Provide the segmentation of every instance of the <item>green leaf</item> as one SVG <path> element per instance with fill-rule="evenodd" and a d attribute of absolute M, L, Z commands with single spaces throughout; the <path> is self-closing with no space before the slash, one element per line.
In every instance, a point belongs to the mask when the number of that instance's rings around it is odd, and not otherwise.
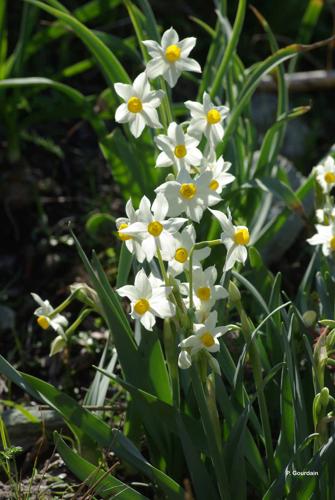
<path fill-rule="evenodd" d="M 19 387 L 25 392 L 31 395 L 34 399 L 39 400 L 39 396 L 38 394 L 12 365 L 4 358 L 0 354 L 0 372 L 12 382 L 16 384 Z"/>
<path fill-rule="evenodd" d="M 6 88 L 23 87 L 42 86 L 54 88 L 59 91 L 65 94 L 69 98 L 77 105 L 83 108 L 88 105 L 85 96 L 78 91 L 72 87 L 62 83 L 47 78 L 39 77 L 27 77 L 25 78 L 15 78 L 0 80 L 0 87 Z"/>
<path fill-rule="evenodd" d="M 194 446 L 203 453 L 208 453 L 204 435 L 199 422 L 192 417 L 178 411 L 175 407 L 167 403 L 155 396 L 121 379 L 113 374 L 109 374 L 104 370 L 96 366 L 97 370 L 105 375 L 128 391 L 136 405 L 137 403 L 137 409 L 140 414 L 150 422 L 160 422 L 162 426 L 167 428 L 173 433 L 178 436 L 178 432 L 176 426 L 176 415 L 179 414 L 187 429 L 191 432 Z"/>
<path fill-rule="evenodd" d="M 247 3 L 246 0 L 239 0 L 238 8 L 235 21 L 230 39 L 225 50 L 223 58 L 217 70 L 212 87 L 211 86 L 210 95 L 213 100 L 218 93 L 219 89 L 222 88 L 223 79 L 227 70 L 229 63 L 232 61 L 235 50 L 239 40 L 243 25 L 245 16 L 246 7 Z"/>
<path fill-rule="evenodd" d="M 147 500 L 147 498 L 102 469 L 93 465 L 81 457 L 67 446 L 64 441 L 55 430 L 54 437 L 55 445 L 58 452 L 71 472 L 79 479 L 91 487 L 92 492 L 104 498 L 108 498 L 109 499 L 115 496 L 121 500 Z"/>
<path fill-rule="evenodd" d="M 116 57 L 100 39 L 90 30 L 73 16 L 61 10 L 56 9 L 38 0 L 25 0 L 28 2 L 36 6 L 61 20 L 63 22 L 72 29 L 75 33 L 83 42 L 96 59 L 104 74 L 108 83 L 111 87 L 116 82 L 130 83 L 130 79 L 124 68 Z"/>
<path fill-rule="evenodd" d="M 133 444 L 119 431 L 111 428 L 103 421 L 88 411 L 84 409 L 73 399 L 60 391 L 51 385 L 39 379 L 26 374 L 22 374 L 24 381 L 31 386 L 37 395 L 37 399 L 41 400 L 59 413 L 73 430 L 81 437 L 83 436 L 96 442 L 102 447 L 111 449 L 119 458 L 124 460 L 130 465 L 145 475 L 162 489 L 170 500 L 184 500 L 184 493 L 182 488 L 171 478 L 166 474 L 153 466 L 147 461 Z"/>
<path fill-rule="evenodd" d="M 194 445 L 194 435 L 189 428 L 188 431 L 180 415 L 176 414 L 176 419 L 179 435 L 183 448 L 184 453 L 188 466 L 189 471 L 192 481 L 192 485 L 197 498 L 209 498 L 213 500 L 218 500 L 219 498 L 218 493 L 215 488 L 212 478 L 208 474 L 204 460 L 202 460 L 199 452 Z"/>
<path fill-rule="evenodd" d="M 129 252 L 125 244 L 123 242 L 121 249 L 119 258 L 117 278 L 116 284 L 116 288 L 119 288 L 127 284 L 133 260 L 133 256 L 131 252 Z"/>
<path fill-rule="evenodd" d="M 289 209 L 294 211 L 298 213 L 303 213 L 303 207 L 299 199 L 290 186 L 284 183 L 278 179 L 273 177 L 264 177 L 255 181 L 261 189 L 267 190 L 273 193 L 274 195 L 285 203 Z"/>

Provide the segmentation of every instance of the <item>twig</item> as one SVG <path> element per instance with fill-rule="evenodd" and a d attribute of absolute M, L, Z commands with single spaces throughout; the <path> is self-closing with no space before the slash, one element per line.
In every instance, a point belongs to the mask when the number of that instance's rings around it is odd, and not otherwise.
<path fill-rule="evenodd" d="M 290 91 L 295 92 L 317 91 L 323 89 L 330 89 L 335 88 L 335 70 L 330 71 L 320 70 L 312 70 L 314 71 L 300 72 L 285 75 L 285 80 Z M 273 92 L 277 89 L 276 77 L 269 75 L 265 75 L 262 79 L 259 86 L 260 91 Z"/>

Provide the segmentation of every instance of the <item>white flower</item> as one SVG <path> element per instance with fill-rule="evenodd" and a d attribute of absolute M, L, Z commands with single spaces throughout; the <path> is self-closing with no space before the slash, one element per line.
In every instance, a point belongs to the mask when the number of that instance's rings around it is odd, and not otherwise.
<path fill-rule="evenodd" d="M 227 116 L 230 110 L 225 106 L 215 106 L 212 102 L 209 95 L 204 91 L 203 98 L 203 104 L 192 101 L 186 101 L 185 106 L 190 110 L 192 119 L 188 128 L 188 133 L 193 136 L 200 139 L 203 133 L 211 145 L 215 146 L 222 140 L 224 133 L 222 122 Z"/>
<path fill-rule="evenodd" d="M 116 224 L 118 231 L 118 236 L 125 244 L 128 250 L 133 254 L 135 254 L 137 260 L 141 263 L 144 261 L 145 257 L 141 244 L 142 242 L 140 236 L 132 236 L 120 231 L 126 229 L 130 225 L 138 221 L 138 210 L 136 211 L 134 210 L 131 199 L 127 202 L 125 209 L 128 218 L 123 217 L 116 219 Z"/>
<path fill-rule="evenodd" d="M 182 169 L 175 180 L 166 182 L 158 187 L 155 191 L 164 194 L 168 202 L 169 207 L 168 216 L 177 216 L 184 212 L 191 220 L 199 223 L 204 211 L 208 206 L 212 206 L 221 201 L 221 197 L 211 187 L 212 177 L 212 173 L 208 171 L 193 179 L 185 169 Z"/>
<path fill-rule="evenodd" d="M 179 41 L 179 37 L 176 31 L 171 27 L 169 30 L 165 31 L 162 37 L 160 46 L 156 41 L 148 40 L 142 42 L 147 48 L 149 55 L 153 58 L 147 63 L 146 71 L 150 79 L 154 79 L 162 75 L 171 88 L 175 86 L 178 79 L 183 71 L 191 71 L 201 73 L 201 68 L 198 62 L 188 57 L 196 42 L 196 38 L 190 37 Z"/>
<path fill-rule="evenodd" d="M 160 104 L 161 100 L 164 95 L 164 91 L 152 91 L 148 82 L 146 73 L 144 71 L 134 80 L 133 85 L 118 83 L 114 84 L 115 91 L 125 102 L 118 107 L 115 114 L 115 120 L 119 123 L 130 123 L 130 130 L 134 137 L 138 138 L 146 125 L 153 128 L 162 128 L 156 109 Z"/>
<path fill-rule="evenodd" d="M 249 231 L 246 226 L 237 226 L 233 225 L 230 213 L 229 214 L 229 218 L 221 212 L 216 210 L 210 210 L 219 221 L 223 231 L 221 235 L 221 240 L 228 250 L 224 267 L 224 271 L 227 271 L 233 267 L 236 261 L 244 264 L 247 258 L 247 251 L 246 246 L 249 242 L 250 238 Z"/>
<path fill-rule="evenodd" d="M 134 285 L 127 285 L 117 289 L 117 293 L 122 297 L 128 297 L 131 302 L 131 317 L 140 321 L 147 330 L 151 331 L 156 322 L 155 317 L 163 318 L 168 318 L 175 315 L 175 305 L 167 298 L 171 291 L 171 287 L 165 287 L 163 281 L 155 277 L 151 273 L 148 278 L 143 269 L 136 274 Z"/>
<path fill-rule="evenodd" d="M 175 233 L 173 236 L 173 246 L 167 251 L 163 249 L 162 254 L 164 259 L 168 261 L 168 271 L 173 276 L 177 276 L 183 272 L 185 268 L 188 269 L 190 252 L 195 242 L 196 236 L 194 227 L 190 224 L 183 229 L 181 233 Z M 200 262 L 208 257 L 210 253 L 210 247 L 193 251 L 193 265 L 200 265 Z"/>
<path fill-rule="evenodd" d="M 222 156 L 216 160 L 215 152 L 212 148 L 210 155 L 207 159 L 204 158 L 201 166 L 203 171 L 208 171 L 212 172 L 212 179 L 209 186 L 212 190 L 219 194 L 221 194 L 224 187 L 234 181 L 236 177 L 229 173 L 228 172 L 231 166 L 230 162 L 224 160 Z"/>
<path fill-rule="evenodd" d="M 335 225 L 328 225 L 316 224 L 317 233 L 306 241 L 311 245 L 322 245 L 322 251 L 325 256 L 328 256 L 335 251 Z"/>
<path fill-rule="evenodd" d="M 124 234 L 141 239 L 141 246 L 147 260 L 150 262 L 157 252 L 157 248 L 167 250 L 173 246 L 173 236 L 187 220 L 184 218 L 172 218 L 165 220 L 168 210 L 168 202 L 163 194 L 159 193 L 151 206 L 150 201 L 144 196 L 141 201 L 137 214 L 137 222 L 130 224 L 127 228 L 119 230 L 119 234 Z"/>
<path fill-rule="evenodd" d="M 217 319 L 217 312 L 215 311 L 211 313 L 203 324 L 194 324 L 193 328 L 194 334 L 183 340 L 179 345 L 182 350 L 179 356 L 178 363 L 180 368 L 184 369 L 189 367 L 191 364 L 191 357 L 199 352 L 199 351 L 204 350 L 210 353 L 214 353 L 220 351 L 220 344 L 218 338 L 229 330 L 225 327 L 216 327 Z"/>
<path fill-rule="evenodd" d="M 168 128 L 167 135 L 158 135 L 155 139 L 158 148 L 162 151 L 157 158 L 156 163 L 156 167 L 167 167 L 176 165 L 179 172 L 183 167 L 190 170 L 191 166 L 199 166 L 202 158 L 202 153 L 197 147 L 200 141 L 188 134 L 184 134 L 182 126 L 172 121 Z"/>
<path fill-rule="evenodd" d="M 208 316 L 209 312 L 217 300 L 228 297 L 228 292 L 220 285 L 215 285 L 217 278 L 217 271 L 215 266 L 211 266 L 203 270 L 201 266 L 197 266 L 193 268 L 192 275 L 193 278 L 192 283 L 192 291 L 193 303 L 198 314 L 197 318 L 201 320 Z M 182 283 L 180 286 L 181 293 L 188 296 L 185 300 L 186 307 L 190 307 L 189 288 L 189 283 Z"/>
<path fill-rule="evenodd" d="M 31 293 L 33 299 L 40 305 L 34 312 L 34 314 L 37 318 L 37 322 L 40 327 L 45 330 L 50 327 L 54 330 L 60 335 L 64 334 L 64 329 L 68 326 L 68 322 L 66 318 L 62 314 L 57 314 L 53 316 L 54 309 L 48 300 L 42 300 L 40 296 L 35 293 Z"/>
<path fill-rule="evenodd" d="M 316 178 L 322 189 L 325 194 L 329 193 L 335 185 L 335 163 L 334 159 L 330 156 L 328 156 L 323 164 L 318 165 L 315 169 L 316 174 Z"/>

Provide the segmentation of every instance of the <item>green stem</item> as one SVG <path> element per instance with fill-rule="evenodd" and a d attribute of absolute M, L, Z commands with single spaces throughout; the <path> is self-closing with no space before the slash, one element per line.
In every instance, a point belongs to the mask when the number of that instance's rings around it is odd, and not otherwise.
<path fill-rule="evenodd" d="M 168 124 L 170 124 L 174 120 L 173 118 L 172 105 L 171 105 L 168 91 L 166 83 L 163 77 L 160 77 L 160 82 L 161 88 L 165 93 L 165 98 L 163 98 L 163 101 L 165 109 Z"/>
<path fill-rule="evenodd" d="M 199 408 L 203 427 L 205 435 L 206 435 L 210 458 L 212 462 L 215 472 L 221 500 L 229 500 L 231 497 L 227 471 L 221 444 L 218 443 L 218 437 L 214 429 L 212 417 L 208 404 L 208 393 L 206 394 L 205 388 L 201 380 L 199 372 L 200 368 L 199 363 L 192 365 L 192 383 L 195 395 Z"/>
<path fill-rule="evenodd" d="M 246 344 L 250 343 L 249 353 L 250 357 L 257 396 L 262 426 L 264 434 L 266 454 L 269 470 L 270 480 L 273 481 L 276 475 L 276 470 L 274 461 L 272 437 L 268 410 L 264 392 L 264 387 L 261 362 L 258 350 L 254 342 L 250 342 L 252 329 L 250 326 L 248 318 L 241 303 L 237 303 L 237 308 L 241 317 L 242 327 L 242 331 Z"/>
<path fill-rule="evenodd" d="M 65 332 L 65 336 L 67 340 L 71 335 L 78 327 L 81 323 L 87 316 L 93 312 L 94 312 L 93 309 L 84 309 L 79 315 L 77 318 L 70 326 Z"/>
<path fill-rule="evenodd" d="M 158 246 L 157 247 L 157 256 L 161 273 L 163 279 L 164 279 L 166 287 L 167 286 L 169 286 L 169 280 L 164 264 L 160 250 Z"/>
<path fill-rule="evenodd" d="M 76 292 L 75 292 L 71 294 L 58 306 L 57 306 L 49 316 L 50 320 L 51 319 L 61 312 L 73 301 L 74 297 L 76 294 Z"/>
<path fill-rule="evenodd" d="M 168 368 L 170 376 L 173 396 L 173 403 L 175 408 L 180 409 L 180 393 L 179 374 L 177 362 L 177 355 L 176 340 L 174 332 L 171 323 L 169 319 L 164 319 L 164 327 L 163 334 L 165 351 Z"/>

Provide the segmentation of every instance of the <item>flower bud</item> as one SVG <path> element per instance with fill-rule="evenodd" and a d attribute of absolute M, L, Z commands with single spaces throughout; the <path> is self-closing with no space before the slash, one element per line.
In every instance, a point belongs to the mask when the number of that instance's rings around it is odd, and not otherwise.
<path fill-rule="evenodd" d="M 327 387 L 323 387 L 320 393 L 320 399 L 319 401 L 323 408 L 325 408 L 328 406 L 329 398 L 329 390 Z"/>
<path fill-rule="evenodd" d="M 99 302 L 97 294 L 94 289 L 90 287 L 85 283 L 75 283 L 71 285 L 70 286 L 70 290 L 72 294 L 75 294 L 77 299 L 87 305 L 91 307 L 96 308 Z"/>
<path fill-rule="evenodd" d="M 63 350 L 66 344 L 65 340 L 64 339 L 61 335 L 58 335 L 52 342 L 50 347 L 50 351 L 49 356 L 52 356 Z"/>
<path fill-rule="evenodd" d="M 312 310 L 307 310 L 303 315 L 303 320 L 306 327 L 309 328 L 315 325 L 317 318 L 317 314 L 316 312 Z"/>
<path fill-rule="evenodd" d="M 232 281 L 229 282 L 229 286 L 228 288 L 230 301 L 233 303 L 237 303 L 241 302 L 241 296 L 240 292 L 238 288 Z"/>
<path fill-rule="evenodd" d="M 179 368 L 183 369 L 187 369 L 191 366 L 192 362 L 190 354 L 185 350 L 183 349 L 180 353 L 178 359 L 178 364 Z"/>

